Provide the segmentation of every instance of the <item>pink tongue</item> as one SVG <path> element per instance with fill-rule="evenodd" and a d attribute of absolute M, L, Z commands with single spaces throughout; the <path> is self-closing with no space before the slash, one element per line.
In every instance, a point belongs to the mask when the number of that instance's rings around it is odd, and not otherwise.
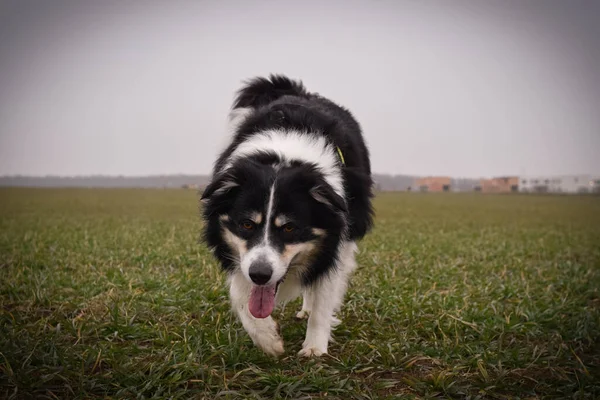
<path fill-rule="evenodd" d="M 272 312 L 274 308 L 275 300 L 275 286 L 253 286 L 249 301 L 249 310 L 252 315 L 256 318 L 265 318 L 269 316 Z"/>

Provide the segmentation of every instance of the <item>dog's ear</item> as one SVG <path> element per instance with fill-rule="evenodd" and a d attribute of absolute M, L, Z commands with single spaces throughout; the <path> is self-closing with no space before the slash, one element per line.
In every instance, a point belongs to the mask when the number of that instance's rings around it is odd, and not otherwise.
<path fill-rule="evenodd" d="M 241 160 L 234 165 L 223 172 L 216 174 L 211 182 L 205 189 L 201 197 L 201 202 L 205 204 L 209 203 L 222 209 L 226 205 L 216 203 L 232 203 L 236 196 L 239 192 L 241 187 L 248 182 L 256 182 L 260 177 L 260 164 L 250 160 Z"/>
<path fill-rule="evenodd" d="M 210 184 L 205 189 L 200 200 L 203 205 L 203 212 L 205 216 L 226 214 L 233 205 L 241 187 L 239 182 L 232 173 L 226 171 L 226 173 L 215 176 Z"/>
<path fill-rule="evenodd" d="M 308 191 L 309 196 L 316 201 L 327 206 L 334 211 L 343 212 L 347 212 L 348 208 L 345 199 L 334 191 L 332 187 L 324 180 L 320 172 L 312 165 L 303 164 L 284 169 L 280 171 L 278 179 L 282 186 L 291 188 L 296 193 L 301 193 L 305 196 Z"/>
<path fill-rule="evenodd" d="M 225 173 L 214 177 L 210 184 L 205 188 L 201 197 L 201 201 L 204 203 L 208 202 L 211 198 L 216 197 L 222 194 L 229 192 L 230 190 L 239 186 L 239 182 L 236 180 L 234 175 L 229 173 Z"/>
<path fill-rule="evenodd" d="M 337 211 L 346 212 L 348 211 L 345 199 L 339 195 L 332 189 L 330 185 L 323 183 L 315 186 L 310 190 L 310 195 L 318 202 L 326 205 L 332 208 Z"/>

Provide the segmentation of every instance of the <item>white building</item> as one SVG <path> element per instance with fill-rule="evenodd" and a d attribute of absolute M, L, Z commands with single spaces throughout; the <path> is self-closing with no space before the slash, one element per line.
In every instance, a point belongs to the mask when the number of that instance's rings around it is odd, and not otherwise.
<path fill-rule="evenodd" d="M 519 184 L 519 191 L 531 193 L 600 193 L 600 177 L 589 175 L 569 175 L 567 176 L 538 176 L 520 177 Z"/>

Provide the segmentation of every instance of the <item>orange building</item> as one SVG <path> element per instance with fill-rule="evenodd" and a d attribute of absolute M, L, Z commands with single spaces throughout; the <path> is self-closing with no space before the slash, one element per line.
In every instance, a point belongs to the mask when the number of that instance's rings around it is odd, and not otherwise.
<path fill-rule="evenodd" d="M 422 192 L 449 192 L 451 188 L 451 177 L 426 177 L 422 178 L 416 179 L 414 188 Z"/>
<path fill-rule="evenodd" d="M 486 193 L 505 193 L 518 192 L 519 188 L 519 177 L 496 177 L 498 178 L 486 179 L 482 179 L 480 182 L 481 192 Z"/>

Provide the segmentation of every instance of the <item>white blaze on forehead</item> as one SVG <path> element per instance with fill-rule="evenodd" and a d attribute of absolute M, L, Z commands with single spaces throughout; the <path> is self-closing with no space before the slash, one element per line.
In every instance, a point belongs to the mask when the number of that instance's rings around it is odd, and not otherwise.
<path fill-rule="evenodd" d="M 260 152 L 274 152 L 281 160 L 290 161 L 299 161 L 314 164 L 323 175 L 326 181 L 338 195 L 344 197 L 343 179 L 336 149 L 326 141 L 325 137 L 320 135 L 283 130 L 268 130 L 256 134 L 240 144 L 232 153 L 229 158 L 224 170 L 229 169 L 236 160 Z"/>
<path fill-rule="evenodd" d="M 265 221 L 264 238 L 264 245 L 268 245 L 269 241 L 268 240 L 269 228 L 271 221 L 272 214 L 274 206 L 275 185 L 274 182 L 270 190 L 269 197 L 266 211 L 265 213 L 266 217 Z"/>

